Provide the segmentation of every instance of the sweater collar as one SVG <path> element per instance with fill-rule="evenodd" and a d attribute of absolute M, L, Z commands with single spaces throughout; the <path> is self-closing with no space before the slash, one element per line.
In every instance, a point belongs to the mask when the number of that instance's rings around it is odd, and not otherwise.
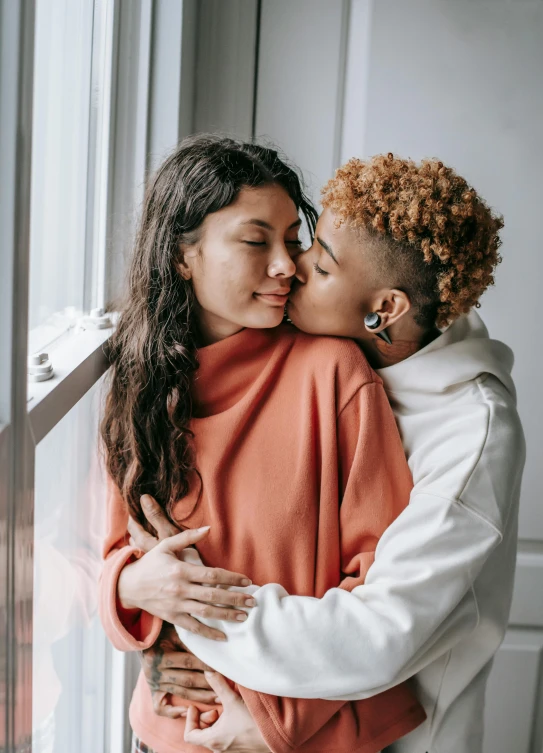
<path fill-rule="evenodd" d="M 199 367 L 195 375 L 192 391 L 194 403 L 193 415 L 197 418 L 208 417 L 229 409 L 243 398 L 265 366 L 274 350 L 281 327 L 271 329 L 244 329 L 229 337 L 198 350 Z"/>

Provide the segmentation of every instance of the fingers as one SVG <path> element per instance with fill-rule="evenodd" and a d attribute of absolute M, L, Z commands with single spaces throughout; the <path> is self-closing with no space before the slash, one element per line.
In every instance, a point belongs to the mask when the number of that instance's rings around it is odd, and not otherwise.
<path fill-rule="evenodd" d="M 214 709 L 209 711 L 203 712 L 200 713 L 200 724 L 201 726 L 205 725 L 210 726 L 215 723 L 219 719 L 219 715 L 218 711 Z"/>
<path fill-rule="evenodd" d="M 203 539 L 203 538 L 209 534 L 210 526 L 197 529 L 189 529 L 185 531 L 179 532 L 161 541 L 161 546 L 163 551 L 175 554 Z"/>
<path fill-rule="evenodd" d="M 165 671 L 182 671 L 191 670 L 199 673 L 204 683 L 201 687 L 207 687 L 207 683 L 203 677 L 203 672 L 211 668 L 194 655 L 184 651 L 180 651 L 166 652 L 165 650 L 158 669 Z"/>
<path fill-rule="evenodd" d="M 144 514 L 146 518 L 156 531 L 159 540 L 161 541 L 166 538 L 173 536 L 179 533 L 179 529 L 168 519 L 164 511 L 155 499 L 149 495 L 143 495 L 140 499 L 140 503 Z"/>
<path fill-rule="evenodd" d="M 196 733 L 200 732 L 200 728 L 199 721 L 200 715 L 198 710 L 195 706 L 191 706 L 188 710 L 186 718 L 186 722 L 184 736 L 185 741 L 191 742 L 189 741 L 188 736 L 196 732 Z"/>
<path fill-rule="evenodd" d="M 187 711 L 187 707 L 179 706 L 173 706 L 167 703 L 168 693 L 157 691 L 152 693 L 152 699 L 154 711 L 157 715 L 167 717 L 172 719 L 176 719 L 186 715 Z"/>
<path fill-rule="evenodd" d="M 187 688 L 183 686 L 165 683 L 160 682 L 157 687 L 156 692 L 168 694 L 187 702 L 198 702 L 213 705 L 217 703 L 216 699 L 218 694 L 213 690 L 205 690 L 193 688 Z"/>
<path fill-rule="evenodd" d="M 195 585 L 187 591 L 187 596 L 192 600 L 215 605 L 237 607 L 241 609 L 255 607 L 256 603 L 255 599 L 250 595 L 236 591 L 230 591 L 223 589 Z"/>
<path fill-rule="evenodd" d="M 193 671 L 182 669 L 168 669 L 161 670 L 161 675 L 158 681 L 159 684 L 170 685 L 187 689 L 201 689 L 210 690 L 209 682 L 202 671 Z"/>
<path fill-rule="evenodd" d="M 207 584 L 215 586 L 221 585 L 232 586 L 238 586 L 245 587 L 251 585 L 252 581 L 244 575 L 236 573 L 220 568 L 212 568 L 196 565 L 186 565 L 190 581 L 196 584 Z"/>
<path fill-rule="evenodd" d="M 215 734 L 213 728 L 206 723 L 202 721 L 202 716 L 194 706 L 190 706 L 188 710 L 184 734 L 184 740 L 192 744 L 211 748 Z"/>
<path fill-rule="evenodd" d="M 243 622 L 247 620 L 247 614 L 242 611 L 237 611 L 233 609 L 217 607 L 196 601 L 188 600 L 180 602 L 179 607 L 183 612 L 197 618 L 211 619 L 234 622 Z"/>
<path fill-rule="evenodd" d="M 187 614 L 183 614 L 178 617 L 176 621 L 177 625 L 185 629 L 190 632 L 215 641 L 223 641 L 227 640 L 226 635 L 222 632 L 207 626 Z"/>
<path fill-rule="evenodd" d="M 224 676 L 223 677 L 220 673 L 207 671 L 204 673 L 207 681 L 216 694 L 216 702 L 226 706 L 229 701 L 237 701 L 239 697 L 232 688 Z"/>
<path fill-rule="evenodd" d="M 135 521 L 129 516 L 128 529 L 131 539 L 131 544 L 145 552 L 148 552 L 158 544 L 158 540 L 146 531 Z"/>

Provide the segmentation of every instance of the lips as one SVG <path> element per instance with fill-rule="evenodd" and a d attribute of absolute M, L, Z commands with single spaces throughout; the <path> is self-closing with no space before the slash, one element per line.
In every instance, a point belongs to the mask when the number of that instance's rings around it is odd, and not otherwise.
<path fill-rule="evenodd" d="M 290 290 L 280 292 L 262 293 L 255 293 L 255 295 L 262 301 L 270 305 L 277 306 L 285 306 L 288 300 Z"/>
<path fill-rule="evenodd" d="M 288 297 L 290 293 L 290 287 L 288 288 L 281 288 L 266 292 L 258 292 L 254 294 L 257 297 L 263 302 L 273 306 L 285 306 L 288 300 Z"/>

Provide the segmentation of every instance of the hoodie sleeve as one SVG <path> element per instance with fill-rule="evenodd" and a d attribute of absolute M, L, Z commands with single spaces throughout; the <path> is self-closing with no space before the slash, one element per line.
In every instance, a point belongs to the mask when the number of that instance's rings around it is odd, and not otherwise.
<path fill-rule="evenodd" d="M 525 454 L 523 430 L 513 405 L 493 406 L 484 446 L 479 448 L 474 467 L 457 498 L 438 493 L 440 481 L 438 476 L 432 490 L 413 489 L 408 506 L 382 535 L 364 583 L 349 592 L 343 588 L 330 589 L 321 599 L 289 595 L 279 584 L 266 584 L 254 593 L 258 604 L 245 623 L 216 626 L 228 633 L 228 642 L 220 644 L 187 635 L 186 645 L 204 661 L 239 684 L 271 695 L 351 700 L 370 697 L 409 678 L 454 647 L 471 633 L 478 623 L 478 609 L 472 584 L 502 538 L 503 525 L 509 524 L 506 511 L 515 508 Z M 493 517 L 481 513 L 482 501 L 486 509 L 501 508 L 505 514 Z M 514 510 L 508 514 L 513 525 Z"/>
<path fill-rule="evenodd" d="M 393 415 L 381 384 L 376 382 L 363 386 L 343 409 L 338 419 L 338 443 L 341 497 L 340 523 L 342 570 L 346 574 L 339 588 L 349 591 L 362 583 L 373 560 L 376 543 L 385 530 L 407 504 L 412 482 Z M 403 686 L 360 704 L 346 704 L 342 701 L 305 700 L 261 694 L 243 687 L 238 688 L 272 753 L 286 753 L 292 749 L 329 749 L 331 744 L 340 753 L 343 749 L 338 741 L 345 737 L 345 745 L 352 746 L 352 736 L 340 734 L 349 725 L 357 725 L 357 741 L 361 746 L 383 740 L 382 735 L 393 734 L 388 743 L 412 730 L 425 716 L 410 690 Z M 237 643 L 238 651 L 243 652 L 243 647 Z"/>
<path fill-rule="evenodd" d="M 99 583 L 99 611 L 104 631 L 115 648 L 122 651 L 143 650 L 153 645 L 161 630 L 162 620 L 140 610 L 123 610 L 117 597 L 117 585 L 120 573 L 124 567 L 142 554 L 140 550 L 128 545 L 129 536 L 127 531 L 128 513 L 125 503 L 117 487 L 108 476 L 106 496 L 106 536 L 103 548 L 104 563 Z"/>

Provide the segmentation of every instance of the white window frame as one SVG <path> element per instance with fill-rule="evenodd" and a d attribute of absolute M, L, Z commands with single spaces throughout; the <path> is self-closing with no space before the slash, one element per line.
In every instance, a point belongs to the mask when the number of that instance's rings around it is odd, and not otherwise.
<path fill-rule="evenodd" d="M 13 753 L 32 738 L 32 659 L 17 644 L 16 629 L 32 630 L 33 552 L 26 540 L 33 540 L 34 502 L 34 464 L 37 445 L 96 383 L 108 368 L 107 343 L 114 329 L 67 331 L 52 344 L 51 357 L 55 376 L 46 382 L 27 382 L 29 265 L 30 189 L 32 146 L 32 99 L 36 0 L 0 0 L 0 176 L 0 411 L 0 609 L 3 613 L 0 623 L 0 687 L 5 688 L 5 739 L 0 739 L 0 750 Z M 101 183 L 100 205 L 87 207 L 87 246 L 93 249 L 85 291 L 85 308 L 102 307 L 118 295 L 130 244 L 150 162 L 150 150 L 174 148 L 176 141 L 190 129 L 192 98 L 191 43 L 196 14 L 196 0 L 96 0 L 102 26 L 95 41 L 104 49 L 106 98 L 91 107 L 91 138 L 107 134 L 100 144 L 91 143 L 88 181 Z M 121 753 L 129 750 L 128 704 L 135 681 L 136 662 L 113 651 L 108 672 L 115 693 L 103 737 L 103 751 Z M 23 708 L 17 707 L 17 718 L 24 721 L 17 735 L 15 728 L 16 689 L 24 685 Z M 175 103 L 174 121 L 160 117 L 166 103 Z M 168 38 L 170 57 L 158 44 Z"/>

